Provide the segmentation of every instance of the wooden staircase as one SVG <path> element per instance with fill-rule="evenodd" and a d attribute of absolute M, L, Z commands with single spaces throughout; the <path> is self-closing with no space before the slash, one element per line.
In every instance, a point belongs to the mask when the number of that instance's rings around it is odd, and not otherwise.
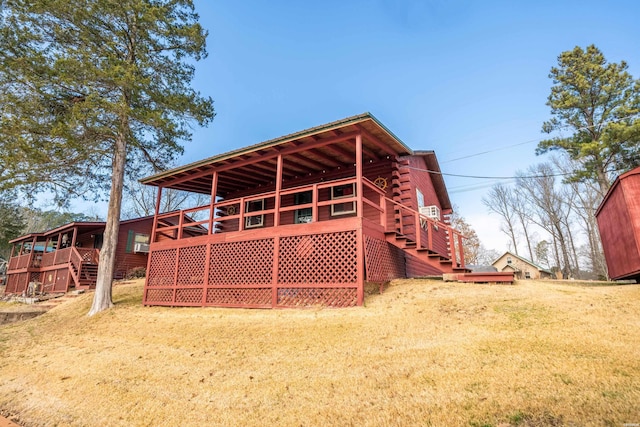
<path fill-rule="evenodd" d="M 446 274 L 447 273 L 464 273 L 469 271 L 455 254 L 456 246 L 452 240 L 457 237 L 453 235 L 451 229 L 446 223 L 428 224 L 433 220 L 422 219 L 417 212 L 409 208 L 412 204 L 413 198 L 409 165 L 409 160 L 397 160 L 392 176 L 392 188 L 394 212 L 394 225 L 387 228 L 393 230 L 386 233 L 386 240 L 395 246 L 401 248 L 407 257 L 407 275 L 411 277 Z M 446 245 L 441 245 L 439 251 L 431 241 L 431 237 L 427 237 L 428 242 L 418 244 L 418 240 L 424 240 L 417 235 L 425 232 L 424 227 L 428 227 L 426 235 L 433 234 L 433 229 L 437 224 L 446 231 Z"/>
<path fill-rule="evenodd" d="M 88 289 L 95 286 L 97 281 L 98 267 L 98 263 L 90 256 L 83 256 L 76 252 L 77 253 L 72 254 L 72 258 L 69 263 L 69 271 L 76 289 Z"/>

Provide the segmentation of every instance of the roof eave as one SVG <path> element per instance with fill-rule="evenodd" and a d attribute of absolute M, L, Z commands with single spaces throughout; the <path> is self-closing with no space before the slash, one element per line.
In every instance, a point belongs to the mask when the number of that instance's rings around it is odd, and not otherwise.
<path fill-rule="evenodd" d="M 353 116 L 290 134 L 249 146 L 210 157 L 146 177 L 139 180 L 142 184 L 154 185 L 154 181 L 156 181 L 197 168 L 203 167 L 239 156 L 280 145 L 293 141 L 336 129 L 368 121 L 372 121 L 384 132 L 399 145 L 406 154 L 413 154 L 412 150 L 399 138 L 370 113 L 365 113 Z"/>

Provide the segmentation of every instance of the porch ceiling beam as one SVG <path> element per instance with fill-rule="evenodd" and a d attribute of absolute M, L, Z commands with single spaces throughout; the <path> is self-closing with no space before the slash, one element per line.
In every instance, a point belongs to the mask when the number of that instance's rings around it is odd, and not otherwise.
<path fill-rule="evenodd" d="M 286 174 L 285 178 L 291 178 L 308 172 L 308 169 L 304 167 L 301 165 L 291 162 L 284 162 L 283 167 L 283 173 Z"/>
<path fill-rule="evenodd" d="M 295 153 L 290 156 L 296 159 L 300 162 L 311 165 L 311 167 L 315 169 L 316 170 L 322 170 L 327 168 L 327 165 L 313 159 L 306 157 L 299 153 Z"/>
<path fill-rule="evenodd" d="M 229 177 L 236 183 L 240 183 L 248 185 L 256 184 L 256 180 L 241 172 L 235 172 L 227 171 L 221 178 L 221 182 L 227 182 Z M 275 178 L 271 177 L 269 179 L 273 180 Z M 262 179 L 261 182 L 265 182 Z"/>
<path fill-rule="evenodd" d="M 330 164 L 329 167 L 336 167 L 341 165 L 342 164 L 333 157 L 323 152 L 318 149 L 308 150 L 312 152 L 315 156 L 320 157 Z"/>
<path fill-rule="evenodd" d="M 374 160 L 379 160 L 380 157 L 374 152 L 372 151 L 363 144 L 362 149 L 363 154 Z"/>
<path fill-rule="evenodd" d="M 343 157 L 349 159 L 349 161 L 347 162 L 342 163 L 342 165 L 355 163 L 356 158 L 356 154 L 355 152 L 351 152 L 340 147 L 336 146 L 327 146 L 326 149 L 333 152 L 339 156 L 337 157 Z"/>
<path fill-rule="evenodd" d="M 370 133 L 360 125 L 356 125 L 362 134 L 368 141 L 382 150 L 386 153 L 390 155 L 396 155 L 399 154 L 386 145 L 379 141 L 379 139 Z M 376 158 L 378 157 L 373 157 Z"/>
<path fill-rule="evenodd" d="M 250 174 L 267 178 L 271 180 L 275 179 L 275 169 L 269 167 L 269 165 L 264 165 L 257 163 L 250 166 Z"/>
<path fill-rule="evenodd" d="M 246 166 L 257 162 L 275 158 L 278 154 L 287 155 L 302 151 L 326 146 L 351 139 L 358 135 L 358 131 L 335 135 L 331 137 L 315 140 L 309 143 L 305 143 L 303 147 L 295 146 L 285 148 L 281 150 L 260 158 L 253 159 L 217 166 L 210 165 L 199 167 L 200 171 L 195 173 L 189 173 L 185 170 L 185 175 L 180 178 L 173 180 L 169 179 L 160 181 L 158 184 L 164 187 L 173 186 L 188 180 L 198 178 L 205 175 L 212 174 L 214 170 L 221 172 L 242 166 Z"/>
<path fill-rule="evenodd" d="M 205 185 L 203 184 L 199 184 L 190 182 L 186 182 L 181 184 L 178 189 L 182 191 L 186 191 L 194 193 L 205 194 L 209 194 L 210 190 L 210 184 Z"/>

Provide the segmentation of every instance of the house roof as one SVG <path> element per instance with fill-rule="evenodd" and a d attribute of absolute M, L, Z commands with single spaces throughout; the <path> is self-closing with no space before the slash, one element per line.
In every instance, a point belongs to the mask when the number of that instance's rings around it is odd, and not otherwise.
<path fill-rule="evenodd" d="M 505 256 L 509 255 L 518 259 L 534 267 L 540 271 L 545 272 L 551 274 L 551 271 L 540 266 L 527 259 L 520 256 L 509 251 L 506 251 L 506 252 L 495 260 L 492 264 L 494 264 Z"/>
<path fill-rule="evenodd" d="M 479 265 L 467 264 L 464 266 L 473 272 L 497 272 L 497 268 L 495 266 L 491 265 Z"/>
<path fill-rule="evenodd" d="M 631 170 L 617 177 L 605 195 L 602 201 L 596 211 L 595 216 L 597 217 L 612 194 L 622 181 L 631 176 L 640 174 L 640 167 Z"/>
<path fill-rule="evenodd" d="M 416 150 L 413 154 L 421 156 L 425 159 L 425 162 L 433 184 L 440 202 L 440 206 L 443 211 L 452 209 L 452 205 L 448 193 L 441 170 L 434 151 L 432 150 L 427 151 L 421 150 Z"/>
<path fill-rule="evenodd" d="M 211 191 L 213 170 L 220 172 L 217 185 L 219 196 L 256 187 L 274 185 L 278 155 L 283 154 L 283 180 L 287 181 L 304 175 L 342 168 L 352 167 L 355 162 L 355 152 L 352 141 L 356 134 L 362 134 L 364 161 L 375 161 L 391 155 L 411 155 L 415 153 L 369 112 L 350 117 L 214 156 L 141 179 L 141 183 L 156 186 L 207 194 Z"/>
<path fill-rule="evenodd" d="M 52 229 L 37 233 L 31 233 L 21 236 L 20 236 L 8 242 L 11 243 L 15 243 L 21 241 L 27 241 L 31 240 L 35 237 L 44 237 L 77 227 L 84 232 L 87 232 L 91 230 L 98 230 L 106 226 L 106 222 L 90 222 L 74 221 L 76 222 L 71 222 Z M 127 224 L 144 220 L 153 219 L 153 215 L 144 217 L 120 221 L 120 225 Z"/>

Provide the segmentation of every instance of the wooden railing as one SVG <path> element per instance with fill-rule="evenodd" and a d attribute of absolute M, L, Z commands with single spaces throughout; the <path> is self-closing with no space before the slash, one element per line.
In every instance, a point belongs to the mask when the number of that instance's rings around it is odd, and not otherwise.
<path fill-rule="evenodd" d="M 463 235 L 459 232 L 443 222 L 438 221 L 387 197 L 383 191 L 377 188 L 369 179 L 363 178 L 363 185 L 379 194 L 380 200 L 380 204 L 375 204 L 372 200 L 364 198 L 364 202 L 380 212 L 381 218 L 381 224 L 385 227 L 385 231 L 390 232 L 386 223 L 386 214 L 387 210 L 386 205 L 389 204 L 399 211 L 398 226 L 397 232 L 416 242 L 416 248 L 424 249 L 444 255 L 451 259 L 453 264 L 464 267 L 464 257 L 462 243 Z M 411 228 L 401 220 L 404 215 L 413 217 L 413 223 Z M 439 234 L 444 234 L 441 239 L 434 238 Z M 446 245 L 448 240 L 449 246 Z"/>
<path fill-rule="evenodd" d="M 350 197 L 320 199 L 321 191 L 333 187 L 353 184 L 357 185 L 357 179 L 353 177 L 343 179 L 284 189 L 278 193 L 281 202 L 283 197 L 311 191 L 313 201 L 303 204 L 280 205 L 276 213 L 276 192 L 272 191 L 240 198 L 219 201 L 213 204 L 159 214 L 154 225 L 155 232 L 151 242 L 156 242 L 162 236 L 172 239 L 181 239 L 194 236 L 219 233 L 226 225 L 233 224 L 233 231 L 247 230 L 247 217 L 262 217 L 263 224 L 280 225 L 288 225 L 294 222 L 282 223 L 282 215 L 291 211 L 311 208 L 313 222 L 320 221 L 319 208 L 346 203 L 362 204 L 363 208 L 368 208 L 367 218 L 381 225 L 386 233 L 393 231 L 387 223 L 389 209 L 397 209 L 401 216 L 413 216 L 413 228 L 403 223 L 401 217 L 398 225 L 400 233 L 415 241 L 416 247 L 439 253 L 450 258 L 454 264 L 464 265 L 464 258 L 462 252 L 462 235 L 445 223 L 438 221 L 387 197 L 384 191 L 367 178 L 363 178 L 361 191 Z M 245 212 L 247 204 L 261 200 L 267 208 Z M 199 215 L 206 215 L 206 219 L 196 219 Z M 364 212 L 356 212 L 360 216 L 364 216 Z M 442 234 L 442 238 L 433 238 Z"/>
<path fill-rule="evenodd" d="M 13 270 L 31 267 L 32 268 L 41 268 L 64 264 L 71 262 L 78 263 L 85 262 L 95 264 L 99 263 L 99 251 L 96 249 L 69 247 L 45 253 L 35 252 L 21 255 L 10 259 L 8 270 Z"/>

